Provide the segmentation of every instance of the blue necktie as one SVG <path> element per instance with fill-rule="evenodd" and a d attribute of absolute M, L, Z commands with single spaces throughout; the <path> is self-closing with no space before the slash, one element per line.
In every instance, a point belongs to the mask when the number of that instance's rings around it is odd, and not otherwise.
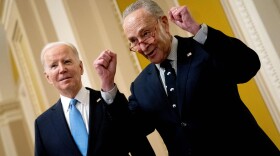
<path fill-rule="evenodd" d="M 80 112 L 79 111 L 76 107 L 77 100 L 75 99 L 71 99 L 70 104 L 70 110 L 69 114 L 70 124 L 70 129 L 73 137 L 79 149 L 83 156 L 86 156 L 87 152 L 88 136 L 85 124 L 82 117 Z"/>

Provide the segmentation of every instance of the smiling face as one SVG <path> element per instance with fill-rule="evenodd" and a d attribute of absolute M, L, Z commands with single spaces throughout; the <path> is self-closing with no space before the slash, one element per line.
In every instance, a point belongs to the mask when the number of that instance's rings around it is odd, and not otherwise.
<path fill-rule="evenodd" d="M 170 35 L 169 28 L 168 20 L 166 16 L 163 16 L 159 18 L 159 19 L 153 16 L 147 11 L 143 8 L 139 8 L 141 9 L 136 10 L 125 17 L 123 23 L 123 29 L 126 36 L 131 43 L 135 42 L 135 39 L 139 44 L 138 52 L 153 63 L 160 63 L 165 59 L 166 59 L 170 52 L 172 40 L 172 36 Z M 142 43 L 143 36 L 144 36 L 146 32 L 154 32 L 154 41 L 150 44 Z"/>
<path fill-rule="evenodd" d="M 81 61 L 80 61 L 78 57 L 69 46 L 63 44 L 59 44 L 51 47 L 45 50 L 43 57 L 44 65 L 45 73 L 44 71 L 45 76 L 50 84 L 51 84 L 58 90 L 60 94 L 67 97 L 72 98 L 76 95 L 82 86 L 81 77 L 83 73 L 83 66 Z"/>

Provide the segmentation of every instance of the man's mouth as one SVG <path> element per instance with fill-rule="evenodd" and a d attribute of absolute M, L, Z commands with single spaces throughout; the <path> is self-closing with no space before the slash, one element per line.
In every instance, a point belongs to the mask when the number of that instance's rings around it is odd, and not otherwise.
<path fill-rule="evenodd" d="M 72 77 L 64 77 L 62 78 L 58 81 L 63 81 L 68 79 Z"/>
<path fill-rule="evenodd" d="M 156 49 L 155 47 L 155 49 L 146 54 L 144 54 L 148 57 L 150 57 L 155 53 Z"/>

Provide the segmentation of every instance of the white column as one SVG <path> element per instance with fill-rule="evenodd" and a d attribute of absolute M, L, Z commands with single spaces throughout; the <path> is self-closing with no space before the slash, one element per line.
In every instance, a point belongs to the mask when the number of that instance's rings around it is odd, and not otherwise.
<path fill-rule="evenodd" d="M 54 24 L 55 30 L 59 40 L 69 42 L 75 45 L 78 50 L 79 51 L 80 51 L 76 40 L 73 32 L 73 28 L 72 28 L 63 3 L 63 0 L 45 0 L 48 9 L 52 20 Z M 84 68 L 84 73 L 82 77 L 82 79 L 84 86 L 92 87 L 90 86 L 92 86 L 88 78 L 87 73 L 87 68 Z M 83 60 L 82 56 L 80 55 L 81 60 Z"/>
<path fill-rule="evenodd" d="M 6 125 L 1 125 L 0 132 L 1 137 L 2 141 L 1 139 L 4 148 L 4 152 L 6 156 L 16 156 L 18 155 L 16 151 L 16 148 L 14 143 L 14 139 L 11 139 L 12 137 L 11 131 L 8 124 L 4 124 Z"/>
<path fill-rule="evenodd" d="M 0 24 L 0 70 L 1 74 L 0 89 L 0 101 L 3 101 L 16 98 L 16 96 L 15 91 L 16 93 L 15 81 L 13 75 L 13 70 L 11 64 L 11 56 L 8 49 L 8 43 L 7 41 L 5 32 L 2 24 Z"/>

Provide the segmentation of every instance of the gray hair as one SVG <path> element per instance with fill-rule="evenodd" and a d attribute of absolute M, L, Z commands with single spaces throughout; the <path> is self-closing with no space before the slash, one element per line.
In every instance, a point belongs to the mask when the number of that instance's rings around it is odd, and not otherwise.
<path fill-rule="evenodd" d="M 160 6 L 155 2 L 151 0 L 139 0 L 129 5 L 123 12 L 123 19 L 131 13 L 135 11 L 136 10 L 143 8 L 153 15 L 156 18 L 160 18 L 158 17 L 164 16 L 164 13 Z"/>
<path fill-rule="evenodd" d="M 75 55 L 79 61 L 79 56 L 78 51 L 75 46 L 71 43 L 67 42 L 60 41 L 58 42 L 52 42 L 45 45 L 41 52 L 41 62 L 44 68 L 45 64 L 44 59 L 44 56 L 46 51 L 51 48 L 61 45 L 65 45 L 69 47 Z"/>

